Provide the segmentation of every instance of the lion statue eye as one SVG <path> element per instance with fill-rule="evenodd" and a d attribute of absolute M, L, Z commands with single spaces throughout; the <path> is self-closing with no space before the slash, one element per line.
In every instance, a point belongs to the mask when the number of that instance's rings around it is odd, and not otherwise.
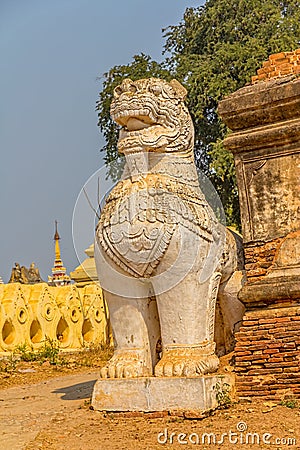
<path fill-rule="evenodd" d="M 121 85 L 117 86 L 114 90 L 114 98 L 116 98 L 117 99 L 121 94 L 126 93 L 136 93 L 137 91 L 137 87 L 134 82 L 130 79 L 124 79 Z"/>
<path fill-rule="evenodd" d="M 114 97 L 117 98 L 121 95 L 123 91 L 122 90 L 121 86 L 117 86 L 114 90 Z"/>
<path fill-rule="evenodd" d="M 128 88 L 129 93 L 130 92 L 135 93 L 137 92 L 137 88 L 134 84 L 130 84 Z"/>
<path fill-rule="evenodd" d="M 161 86 L 157 84 L 156 84 L 152 86 L 150 86 L 150 91 L 157 96 L 159 96 L 161 94 L 162 90 L 162 86 Z"/>

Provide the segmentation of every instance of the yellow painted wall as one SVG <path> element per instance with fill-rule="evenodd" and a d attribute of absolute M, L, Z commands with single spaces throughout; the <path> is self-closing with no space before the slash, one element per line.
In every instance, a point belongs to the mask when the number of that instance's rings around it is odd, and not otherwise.
<path fill-rule="evenodd" d="M 42 346 L 47 337 L 54 340 L 59 340 L 61 349 L 77 349 L 89 344 L 106 344 L 109 339 L 107 309 L 104 302 L 101 288 L 98 284 L 92 283 L 82 288 L 72 285 L 60 287 L 51 287 L 44 283 L 25 285 L 18 283 L 0 284 L 0 352 L 12 351 L 19 345 L 25 343 L 36 349 Z"/>

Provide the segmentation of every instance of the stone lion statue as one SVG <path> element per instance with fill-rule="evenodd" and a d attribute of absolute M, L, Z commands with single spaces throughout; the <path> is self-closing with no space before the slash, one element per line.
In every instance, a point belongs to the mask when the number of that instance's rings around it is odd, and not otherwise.
<path fill-rule="evenodd" d="M 243 278 L 242 267 L 242 251 L 239 237 L 220 224 L 200 189 L 193 153 L 194 133 L 192 121 L 184 101 L 186 94 L 185 88 L 175 80 L 168 82 L 158 79 L 150 78 L 136 81 L 126 79 L 115 89 L 111 109 L 111 116 L 120 127 L 118 150 L 125 155 L 126 162 L 122 178 L 107 197 L 96 231 L 95 256 L 98 274 L 108 305 L 115 346 L 114 356 L 101 371 L 101 377 L 107 378 L 154 376 L 169 376 L 192 377 L 217 371 L 220 355 L 232 350 L 233 334 L 243 315 L 243 306 L 236 298 Z"/>

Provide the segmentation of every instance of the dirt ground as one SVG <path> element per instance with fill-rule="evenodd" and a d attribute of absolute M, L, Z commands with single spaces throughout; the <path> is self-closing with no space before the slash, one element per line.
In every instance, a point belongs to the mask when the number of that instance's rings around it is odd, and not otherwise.
<path fill-rule="evenodd" d="M 160 418 L 155 418 L 155 414 L 148 413 L 141 417 L 120 417 L 122 414 L 104 414 L 84 408 L 72 411 L 68 416 L 62 415 L 53 418 L 47 426 L 26 449 L 53 449 L 60 450 L 64 449 L 99 450 L 111 449 L 152 450 L 167 448 L 173 449 L 194 448 L 228 450 L 246 448 L 255 450 L 268 449 L 300 449 L 300 414 L 299 409 L 290 409 L 284 406 L 271 407 L 261 402 L 249 405 L 234 404 L 229 410 L 217 410 L 210 416 L 201 420 L 186 419 L 171 416 Z M 256 432 L 258 437 L 254 436 Z"/>
<path fill-rule="evenodd" d="M 186 418 L 179 413 L 173 415 L 158 413 L 102 413 L 90 409 L 90 396 L 101 367 L 110 355 L 110 350 L 94 350 L 63 356 L 64 361 L 57 359 L 58 364 L 51 364 L 48 359 L 44 361 L 14 361 L 6 366 L 2 364 L 0 372 L 0 432 L 1 436 L 0 449 L 11 450 L 25 449 L 30 450 L 42 449 L 69 450 L 98 450 L 115 449 L 144 450 L 193 448 L 229 450 L 236 449 L 273 449 L 277 450 L 292 449 L 300 449 L 300 408 L 293 398 L 280 403 L 270 401 L 234 402 L 226 409 L 218 409 L 205 418 L 199 419 L 191 411 Z"/>

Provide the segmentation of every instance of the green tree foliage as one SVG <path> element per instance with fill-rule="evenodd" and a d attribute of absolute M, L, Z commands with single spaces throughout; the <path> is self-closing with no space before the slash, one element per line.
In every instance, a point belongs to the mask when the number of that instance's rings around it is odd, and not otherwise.
<path fill-rule="evenodd" d="M 106 151 L 106 163 L 117 158 L 116 144 L 117 136 L 116 127 L 109 117 L 109 106 L 114 87 L 125 77 L 136 79 L 141 77 L 156 76 L 168 79 L 175 77 L 185 85 L 188 91 L 187 103 L 195 125 L 195 157 L 197 166 L 210 177 L 221 198 L 229 224 L 239 224 L 238 200 L 232 156 L 223 148 L 222 140 L 229 131 L 217 115 L 217 105 L 222 98 L 249 83 L 252 76 L 270 54 L 285 51 L 292 51 L 300 46 L 300 1 L 292 0 L 209 0 L 202 6 L 187 9 L 181 22 L 164 30 L 166 40 L 165 51 L 170 56 L 161 64 L 155 62 L 145 55 L 135 56 L 132 63 L 124 66 L 116 66 L 104 75 L 104 84 L 97 107 L 99 115 L 99 125 L 107 142 L 103 149 Z"/>

